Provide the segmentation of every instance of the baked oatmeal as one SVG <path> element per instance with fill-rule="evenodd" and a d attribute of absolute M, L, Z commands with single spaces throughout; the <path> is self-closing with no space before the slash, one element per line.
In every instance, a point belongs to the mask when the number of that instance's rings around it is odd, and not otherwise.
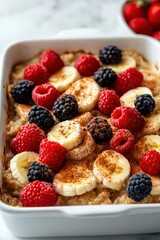
<path fill-rule="evenodd" d="M 159 93 L 160 87 L 160 71 L 154 71 L 153 66 L 134 50 L 121 50 L 115 46 L 110 45 L 100 49 L 99 55 L 82 51 L 67 52 L 59 54 L 52 50 L 45 51 L 25 62 L 14 66 L 10 75 L 10 81 L 8 87 L 8 112 L 5 163 L 3 174 L 3 182 L 1 200 L 9 205 L 26 207 L 39 206 L 90 205 L 152 203 L 160 203 L 160 197 L 160 97 Z"/>

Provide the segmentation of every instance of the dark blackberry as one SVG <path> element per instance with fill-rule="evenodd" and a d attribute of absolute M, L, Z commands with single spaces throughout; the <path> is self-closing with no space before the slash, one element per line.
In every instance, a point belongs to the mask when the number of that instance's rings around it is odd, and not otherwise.
<path fill-rule="evenodd" d="M 32 91 L 35 86 L 36 85 L 32 82 L 27 80 L 23 80 L 19 82 L 14 84 L 11 90 L 11 94 L 13 98 L 16 103 L 22 103 L 26 104 L 27 103 L 32 99 Z"/>
<path fill-rule="evenodd" d="M 65 94 L 58 98 L 54 104 L 53 109 L 54 114 L 57 118 L 60 121 L 64 121 L 70 119 L 78 113 L 78 106 L 76 98 L 72 95 L 69 95 Z"/>
<path fill-rule="evenodd" d="M 32 107 L 28 115 L 29 117 L 29 122 L 32 123 L 36 124 L 39 127 L 45 131 L 46 131 L 50 130 L 51 126 L 52 128 L 55 122 L 50 112 L 45 108 L 41 107 L 37 105 L 36 105 Z"/>
<path fill-rule="evenodd" d="M 136 108 L 141 114 L 145 116 L 150 114 L 154 109 L 156 106 L 155 102 L 151 95 L 147 94 L 143 94 L 143 95 L 138 96 L 134 102 L 134 104 Z"/>
<path fill-rule="evenodd" d="M 27 178 L 28 176 L 28 181 L 31 182 L 35 181 L 36 180 L 52 183 L 53 181 L 53 176 L 52 171 L 53 170 L 49 169 L 48 165 L 42 164 L 38 162 L 35 162 L 31 163 L 28 169 Z"/>
<path fill-rule="evenodd" d="M 150 177 L 144 173 L 138 173 L 140 174 L 136 174 L 132 175 L 128 182 L 126 189 L 129 198 L 130 198 L 137 202 L 141 201 L 142 200 L 150 194 L 152 187 L 152 182 Z"/>
<path fill-rule="evenodd" d="M 99 69 L 95 72 L 94 77 L 95 81 L 102 87 L 108 87 L 112 85 L 115 81 L 117 79 L 117 75 L 111 68 L 105 67 L 103 67 Z"/>
<path fill-rule="evenodd" d="M 87 128 L 90 133 L 96 142 L 99 143 L 109 141 L 112 137 L 112 131 L 111 127 L 105 118 L 100 117 L 96 117 L 90 121 L 87 126 Z"/>
<path fill-rule="evenodd" d="M 116 64 L 120 63 L 120 62 L 122 58 L 122 53 L 120 49 L 113 45 L 108 45 L 110 46 L 107 46 L 101 49 L 99 53 L 99 57 L 100 61 L 104 64 Z"/>

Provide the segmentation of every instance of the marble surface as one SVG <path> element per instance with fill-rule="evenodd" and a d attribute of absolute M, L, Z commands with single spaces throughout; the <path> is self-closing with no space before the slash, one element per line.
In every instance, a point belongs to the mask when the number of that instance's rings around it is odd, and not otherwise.
<path fill-rule="evenodd" d="M 108 36 L 125 35 L 119 24 L 117 17 L 119 11 L 120 3 L 124 0 L 44 0 L 5 0 L 0 2 L 0 54 L 7 45 L 18 40 L 40 38 L 51 38 L 61 31 L 66 29 L 83 28 L 98 28 Z M 94 239 L 126 240 L 160 240 L 160 234 L 144 234 L 142 235 L 119 236 L 89 237 L 57 238 L 60 240 L 72 239 L 79 240 L 81 239 L 86 240 Z M 13 236 L 7 229 L 0 214 L 0 240 L 12 240 L 21 239 Z"/>

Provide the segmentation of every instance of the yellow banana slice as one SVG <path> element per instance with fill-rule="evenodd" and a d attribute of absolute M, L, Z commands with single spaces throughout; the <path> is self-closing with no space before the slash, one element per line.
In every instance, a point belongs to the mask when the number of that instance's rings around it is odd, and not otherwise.
<path fill-rule="evenodd" d="M 36 153 L 28 151 L 27 151 L 20 153 L 16 155 L 11 159 L 10 163 L 10 167 L 12 174 L 12 176 L 16 179 L 21 183 L 23 184 L 27 184 L 28 182 L 27 176 L 28 168 L 31 163 L 36 161 L 37 163 L 39 160 L 39 155 Z"/>
<path fill-rule="evenodd" d="M 72 84 L 72 86 L 64 93 L 74 95 L 78 103 L 78 111 L 81 113 L 86 112 L 91 110 L 96 106 L 100 91 L 100 87 L 98 85 L 92 78 L 83 78 Z"/>
<path fill-rule="evenodd" d="M 65 150 L 70 150 L 77 146 L 78 145 L 83 141 L 84 133 L 83 129 L 79 123 L 74 121 L 68 120 L 57 124 L 58 125 L 55 125 L 47 135 L 48 140 L 57 142 L 67 149 Z"/>
<path fill-rule="evenodd" d="M 122 186 L 126 179 L 128 179 L 128 178 L 130 174 L 130 165 L 128 161 L 124 156 L 117 152 L 112 150 L 105 150 L 107 151 L 103 151 L 96 159 L 94 163 L 94 166 L 93 171 L 95 176 L 96 176 L 98 183 L 101 183 L 103 187 L 105 187 L 116 190 L 120 190 Z"/>
<path fill-rule="evenodd" d="M 111 64 L 106 66 L 110 68 L 118 74 L 122 72 L 131 67 L 136 67 L 136 63 L 135 59 L 130 56 L 123 56 L 121 62 L 118 64 Z"/>
<path fill-rule="evenodd" d="M 66 66 L 64 67 L 59 71 L 50 76 L 48 83 L 52 84 L 55 87 L 61 92 L 63 92 L 68 89 L 71 84 L 77 80 L 80 79 L 80 75 L 76 68 L 75 68 L 72 66 Z"/>
<path fill-rule="evenodd" d="M 138 87 L 134 89 L 132 89 L 128 91 L 120 97 L 120 101 L 122 106 L 124 106 L 135 107 L 134 102 L 138 96 L 139 96 L 143 94 L 150 94 L 152 97 L 152 93 L 150 89 L 146 87 Z"/>
<path fill-rule="evenodd" d="M 84 130 L 84 138 L 83 140 L 78 146 L 71 150 L 67 152 L 66 158 L 69 160 L 80 160 L 86 157 L 91 154 L 94 150 L 96 145 L 92 137 L 89 132 L 85 129 Z"/>
<path fill-rule="evenodd" d="M 55 175 L 53 183 L 56 188 L 57 192 L 61 195 L 66 196 L 70 196 L 81 195 L 85 193 L 90 191 L 96 187 L 96 179 L 92 171 L 88 169 L 86 164 L 84 161 L 80 161 L 76 162 L 68 161 L 65 166 L 61 169 L 59 173 Z"/>

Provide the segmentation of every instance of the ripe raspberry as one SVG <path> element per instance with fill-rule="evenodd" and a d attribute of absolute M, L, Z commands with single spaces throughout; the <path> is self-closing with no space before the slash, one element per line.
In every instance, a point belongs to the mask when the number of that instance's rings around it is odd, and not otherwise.
<path fill-rule="evenodd" d="M 77 69 L 82 76 L 90 76 L 94 74 L 98 69 L 100 66 L 100 64 L 98 60 L 94 57 L 90 55 L 83 55 L 79 57 L 75 63 L 75 68 L 77 68 Z"/>
<path fill-rule="evenodd" d="M 160 153 L 158 151 L 154 150 L 150 150 L 150 151 L 145 152 L 140 159 L 140 167 L 142 170 L 142 171 L 151 175 L 156 175 L 160 174 Z"/>
<path fill-rule="evenodd" d="M 160 41 L 160 30 L 155 32 L 152 34 L 152 37 Z"/>
<path fill-rule="evenodd" d="M 112 90 L 103 90 L 100 94 L 98 101 L 98 107 L 101 112 L 106 115 L 110 115 L 116 107 L 120 106 L 120 99 L 118 95 L 116 95 L 116 92 Z"/>
<path fill-rule="evenodd" d="M 64 64 L 61 58 L 60 57 L 55 51 L 51 50 L 46 50 L 48 51 L 44 51 L 41 56 L 39 61 L 43 66 L 47 68 L 50 73 L 53 73 L 60 70 L 64 65 Z"/>
<path fill-rule="evenodd" d="M 25 151 L 30 151 L 37 152 L 38 154 L 39 150 L 40 142 L 46 137 L 45 133 L 36 125 L 34 124 L 30 124 L 28 125 L 22 126 L 16 136 L 11 142 L 11 144 L 10 148 L 13 153 L 19 153 Z"/>
<path fill-rule="evenodd" d="M 32 98 L 37 105 L 40 105 L 46 108 L 50 109 L 52 108 L 54 103 L 60 95 L 57 89 L 53 86 L 50 84 L 46 83 L 39 86 L 36 86 L 33 91 L 32 94 Z"/>
<path fill-rule="evenodd" d="M 153 31 L 152 25 L 150 23 L 147 19 L 140 17 L 139 18 L 135 18 L 130 21 L 129 24 L 130 27 L 135 33 L 140 34 L 151 35 Z"/>
<path fill-rule="evenodd" d="M 122 106 L 116 108 L 111 115 L 111 124 L 116 127 L 118 128 L 122 128 L 127 129 L 134 132 L 138 131 L 142 129 L 145 123 L 145 121 L 143 117 L 135 108 Z"/>
<path fill-rule="evenodd" d="M 125 153 L 129 151 L 130 150 L 134 143 L 135 139 L 131 132 L 126 129 L 119 129 L 114 135 L 111 140 L 110 143 L 110 148 L 120 153 Z"/>
<path fill-rule="evenodd" d="M 133 68 L 129 68 L 123 72 L 119 74 L 117 80 L 115 82 L 114 86 L 116 91 L 118 95 L 122 95 L 131 89 L 137 88 L 137 87 L 141 86 L 143 80 L 143 76 L 141 72 L 136 69 L 137 68 L 131 67 Z"/>
<path fill-rule="evenodd" d="M 132 19 L 140 17 L 145 17 L 145 10 L 141 3 L 137 1 L 138 2 L 128 2 L 124 5 L 123 12 L 125 18 L 128 23 L 131 19 Z"/>
<path fill-rule="evenodd" d="M 34 64 L 27 66 L 24 70 L 24 79 L 26 79 L 31 81 L 35 83 L 35 85 L 39 85 L 44 83 L 47 82 L 47 81 L 49 77 L 49 73 L 48 71 L 43 65 L 39 64 Z"/>
<path fill-rule="evenodd" d="M 39 160 L 41 162 L 48 165 L 53 172 L 58 172 L 61 168 L 64 162 L 65 157 L 66 153 L 66 149 L 62 146 L 59 143 L 50 141 L 46 139 L 44 139 L 41 143 L 40 145 Z"/>
<path fill-rule="evenodd" d="M 37 180 L 35 181 L 30 183 L 24 187 L 20 193 L 20 200 L 22 204 L 23 207 L 38 207 L 53 206 L 57 203 L 58 197 L 58 196 L 52 184 Z"/>

